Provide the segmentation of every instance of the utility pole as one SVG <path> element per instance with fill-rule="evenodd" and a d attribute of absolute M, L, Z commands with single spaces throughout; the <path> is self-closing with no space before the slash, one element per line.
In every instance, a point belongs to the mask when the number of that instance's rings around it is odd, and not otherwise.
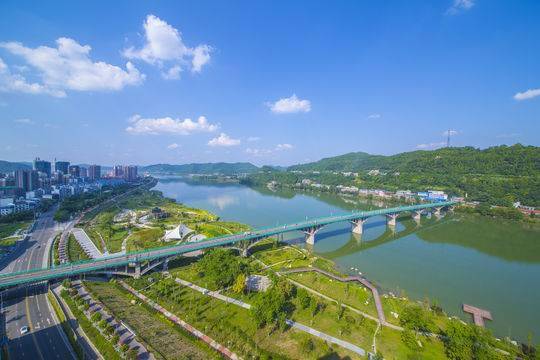
<path fill-rule="evenodd" d="M 447 134 L 447 148 L 451 147 L 450 146 L 450 129 L 448 129 Z"/>

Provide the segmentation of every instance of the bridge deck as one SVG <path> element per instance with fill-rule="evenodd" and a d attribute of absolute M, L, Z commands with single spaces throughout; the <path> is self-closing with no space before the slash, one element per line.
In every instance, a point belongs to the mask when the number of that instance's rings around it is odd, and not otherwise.
<path fill-rule="evenodd" d="M 318 227 L 330 224 L 381 215 L 394 214 L 432 208 L 437 208 L 457 204 L 453 201 L 413 205 L 358 212 L 314 219 L 281 226 L 270 227 L 247 232 L 217 237 L 187 244 L 174 245 L 150 249 L 124 254 L 107 256 L 97 259 L 86 260 L 74 263 L 64 264 L 59 266 L 0 275 L 0 288 L 70 276 L 107 269 L 130 264 L 143 262 L 210 248 L 230 245 L 242 241 L 250 241 L 273 236 L 292 231 L 300 231 L 314 227 Z"/>

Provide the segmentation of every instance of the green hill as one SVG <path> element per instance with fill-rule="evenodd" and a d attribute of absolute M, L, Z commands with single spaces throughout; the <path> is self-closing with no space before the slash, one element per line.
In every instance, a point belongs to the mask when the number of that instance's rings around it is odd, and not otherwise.
<path fill-rule="evenodd" d="M 482 150 L 471 147 L 451 148 L 446 148 L 430 151 L 421 150 L 388 156 L 378 155 L 372 155 L 362 152 L 352 153 L 324 159 L 313 163 L 291 166 L 288 170 L 313 171 L 362 171 L 374 169 L 390 172 L 420 172 L 436 174 L 492 174 L 518 176 L 528 176 L 540 173 L 540 147 L 517 145 L 510 146 L 501 146 L 493 147 Z"/>
<path fill-rule="evenodd" d="M 446 191 L 452 195 L 467 196 L 469 200 L 483 201 L 489 204 L 511 206 L 512 202 L 519 201 L 526 205 L 540 206 L 540 147 L 525 146 L 518 144 L 511 146 L 498 146 L 485 149 L 476 149 L 472 147 L 446 148 L 429 151 L 416 151 L 387 156 L 379 155 L 371 155 L 363 152 L 353 153 L 323 159 L 316 162 L 288 167 L 287 172 L 266 171 L 251 175 L 243 182 L 249 185 L 263 185 L 273 180 L 284 186 L 290 186 L 307 178 L 326 185 L 344 185 L 365 188 L 381 188 L 389 190 L 402 190 L 423 191 L 429 189 L 437 189 Z M 358 172 L 358 177 L 343 176 L 341 172 Z M 380 170 L 380 175 L 370 176 L 367 171 L 375 169 Z"/>
<path fill-rule="evenodd" d="M 258 171 L 258 167 L 250 163 L 243 162 L 235 163 L 225 163 L 221 162 L 219 163 L 196 163 L 179 165 L 163 164 L 158 164 L 140 167 L 138 171 L 159 174 L 173 174 L 177 175 L 198 174 L 219 174 L 228 175 L 248 173 L 252 173 Z"/>
<path fill-rule="evenodd" d="M 32 165 L 30 163 L 20 162 L 12 162 L 1 160 L 0 161 L 0 173 L 7 173 L 12 172 L 18 170 L 25 170 L 32 169 Z"/>

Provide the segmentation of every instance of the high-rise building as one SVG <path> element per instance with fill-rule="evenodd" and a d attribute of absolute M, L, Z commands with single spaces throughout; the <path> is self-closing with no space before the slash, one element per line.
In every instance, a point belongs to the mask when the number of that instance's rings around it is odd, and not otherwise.
<path fill-rule="evenodd" d="M 68 171 L 69 169 L 69 173 L 72 177 L 77 178 L 81 177 L 80 172 L 80 167 L 76 165 L 70 165 Z"/>
<path fill-rule="evenodd" d="M 25 191 L 33 191 L 39 187 L 39 179 L 37 170 L 15 170 L 15 186 L 24 190 Z"/>
<path fill-rule="evenodd" d="M 83 178 L 87 178 L 88 176 L 88 169 L 85 167 L 80 167 L 80 177 Z"/>
<path fill-rule="evenodd" d="M 33 169 L 46 174 L 50 177 L 51 173 L 51 164 L 49 161 L 41 160 L 39 159 L 41 158 L 36 158 L 33 163 Z"/>
<path fill-rule="evenodd" d="M 25 189 L 25 192 L 28 186 L 27 179 L 27 178 L 25 174 L 26 170 L 16 170 L 15 173 L 15 186 L 18 188 Z"/>
<path fill-rule="evenodd" d="M 124 177 L 124 167 L 121 165 L 115 165 L 113 169 L 113 174 L 115 178 L 120 178 Z"/>
<path fill-rule="evenodd" d="M 137 178 L 138 173 L 138 169 L 137 166 L 131 165 L 127 166 L 125 166 L 123 170 L 124 174 L 124 178 L 128 181 L 135 181 Z"/>
<path fill-rule="evenodd" d="M 88 177 L 92 180 L 96 180 L 101 178 L 101 167 L 98 165 L 90 165 L 90 167 L 88 169 Z"/>
<path fill-rule="evenodd" d="M 69 168 L 70 163 L 66 161 L 55 161 L 55 171 L 60 171 L 64 174 L 68 174 Z"/>

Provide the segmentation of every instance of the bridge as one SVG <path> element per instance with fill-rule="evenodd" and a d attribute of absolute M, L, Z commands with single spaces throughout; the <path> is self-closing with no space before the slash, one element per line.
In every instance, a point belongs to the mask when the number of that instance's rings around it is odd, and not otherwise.
<path fill-rule="evenodd" d="M 88 273 L 101 272 L 122 267 L 134 267 L 134 276 L 141 275 L 140 264 L 147 264 L 149 268 L 153 268 L 161 261 L 179 255 L 209 248 L 230 246 L 240 242 L 254 243 L 266 238 L 293 231 L 302 231 L 305 235 L 306 243 L 315 244 L 315 234 L 323 227 L 327 225 L 342 222 L 351 222 L 353 233 L 361 234 L 363 230 L 363 225 L 366 219 L 375 216 L 386 216 L 388 227 L 395 227 L 398 215 L 405 212 L 410 212 L 414 220 L 419 221 L 422 213 L 426 211 L 432 211 L 436 216 L 440 216 L 442 208 L 448 208 L 452 209 L 456 202 L 452 201 L 420 204 L 367 211 L 362 211 L 321 218 L 312 219 L 287 225 L 264 228 L 247 232 L 221 236 L 196 242 L 149 249 L 129 253 L 65 264 L 58 266 L 0 275 L 0 288 L 6 288 L 24 284 L 28 284 L 80 275 Z"/>

